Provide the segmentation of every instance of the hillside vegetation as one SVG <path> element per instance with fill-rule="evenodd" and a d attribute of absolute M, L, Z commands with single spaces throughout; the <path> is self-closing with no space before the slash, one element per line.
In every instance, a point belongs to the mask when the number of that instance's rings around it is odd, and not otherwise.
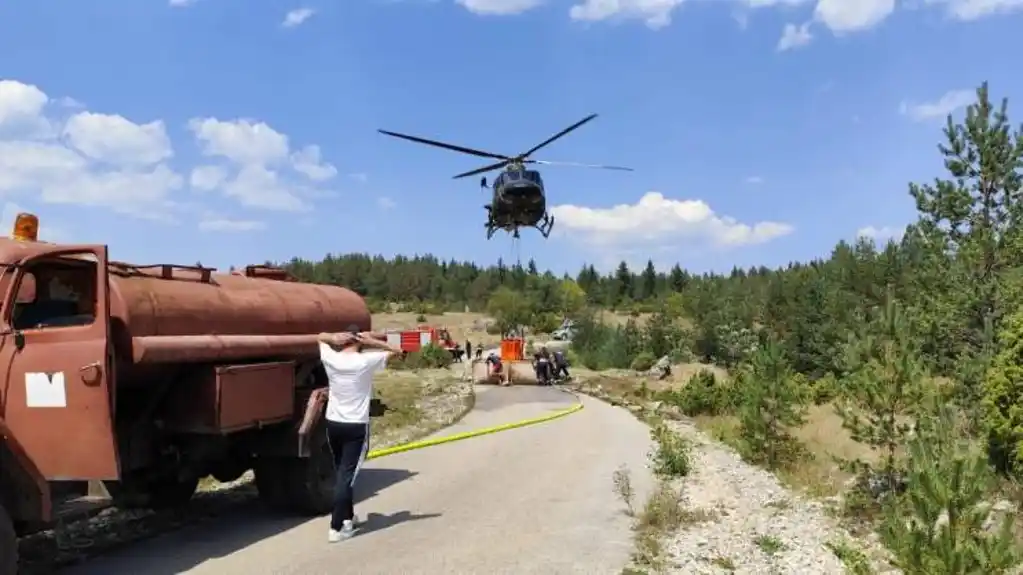
<path fill-rule="evenodd" d="M 900 238 L 879 246 L 866 239 L 836 244 L 828 257 L 775 269 L 735 269 L 727 274 L 691 274 L 677 266 L 664 272 L 649 264 L 637 273 L 623 262 L 613 274 L 603 276 L 587 265 L 573 278 L 538 272 L 535 265 L 485 267 L 424 256 L 389 260 L 360 254 L 329 256 L 319 262 L 293 261 L 286 265 L 305 280 L 348 285 L 375 303 L 406 302 L 410 312 L 486 311 L 503 327 L 523 323 L 545 332 L 564 315 L 577 318 L 580 328 L 572 347 L 579 361 L 594 369 L 631 367 L 639 370 L 664 355 L 716 364 L 730 369 L 729 380 L 700 372 L 681 390 L 660 391 L 661 398 L 692 417 L 715 418 L 720 438 L 732 443 L 749 459 L 785 474 L 820 456 L 806 447 L 805 421 L 825 409 L 860 449 L 838 463 L 859 482 L 844 498 L 845 510 L 878 529 L 895 565 L 908 573 L 996 573 L 1018 562 L 1020 556 L 1011 519 L 993 524 L 989 504 L 999 492 L 1003 498 L 1023 470 L 1023 241 L 1023 132 L 1008 121 L 1007 102 L 992 101 L 984 84 L 961 124 L 949 118 L 939 148 L 947 173 L 933 181 L 908 186 L 919 215 Z M 650 314 L 648 321 L 609 325 L 592 313 L 599 307 L 633 315 Z"/>

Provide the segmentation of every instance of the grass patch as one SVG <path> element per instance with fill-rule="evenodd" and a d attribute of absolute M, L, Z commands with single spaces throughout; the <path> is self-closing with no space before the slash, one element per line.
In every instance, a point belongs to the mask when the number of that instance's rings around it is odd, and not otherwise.
<path fill-rule="evenodd" d="M 371 443 L 376 443 L 385 438 L 396 430 L 405 428 L 418 423 L 423 418 L 423 412 L 419 405 L 422 399 L 430 393 L 431 389 L 416 372 L 405 373 L 388 371 L 378 375 L 375 383 L 376 397 L 387 407 L 382 416 L 371 418 Z"/>
<path fill-rule="evenodd" d="M 874 572 L 866 555 L 861 551 L 845 540 L 836 540 L 825 544 L 828 549 L 842 562 L 846 569 L 846 571 L 852 575 L 870 575 Z"/>
<path fill-rule="evenodd" d="M 661 572 L 665 568 L 664 549 L 664 542 L 667 536 L 676 532 L 685 524 L 688 517 L 681 494 L 667 481 L 662 480 L 637 516 L 634 526 L 636 546 L 633 557 L 634 563 L 639 567 Z"/>
<path fill-rule="evenodd" d="M 803 450 L 805 456 L 800 458 L 792 465 L 776 470 L 776 474 L 783 483 L 814 498 L 830 497 L 841 493 L 852 475 L 841 468 L 836 460 L 850 460 L 859 459 L 870 462 L 876 461 L 877 455 L 870 448 L 853 440 L 843 427 L 841 420 L 829 403 L 818 406 L 809 406 L 804 425 L 791 430 L 793 435 Z M 738 418 L 728 415 L 714 416 L 697 416 L 692 419 L 697 427 L 715 439 L 734 448 L 739 447 Z"/>
<path fill-rule="evenodd" d="M 784 551 L 786 547 L 782 541 L 776 537 L 765 534 L 757 536 L 754 540 L 754 542 L 761 551 L 767 555 L 772 556 Z"/>

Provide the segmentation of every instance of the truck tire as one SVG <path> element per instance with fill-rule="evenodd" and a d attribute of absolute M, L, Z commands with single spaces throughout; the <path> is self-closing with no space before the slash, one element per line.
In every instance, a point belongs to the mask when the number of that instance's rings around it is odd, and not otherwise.
<path fill-rule="evenodd" d="M 18 571 L 18 540 L 17 535 L 10 517 L 2 505 L 0 505 L 0 575 L 17 575 Z"/>
<path fill-rule="evenodd" d="M 257 489 L 261 499 L 274 510 L 305 515 L 320 515 L 328 513 L 332 510 L 336 477 L 336 470 L 323 426 L 319 426 L 312 433 L 311 438 L 315 438 L 310 448 L 309 458 L 289 457 L 271 457 L 259 458 L 255 467 L 255 477 Z"/>

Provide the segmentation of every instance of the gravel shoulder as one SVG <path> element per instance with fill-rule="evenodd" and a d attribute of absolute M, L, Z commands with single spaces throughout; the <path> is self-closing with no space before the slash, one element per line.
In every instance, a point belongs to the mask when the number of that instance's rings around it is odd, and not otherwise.
<path fill-rule="evenodd" d="M 708 437 L 689 422 L 674 421 L 669 423 L 674 432 L 692 441 L 694 472 L 677 483 L 688 510 L 698 519 L 684 526 L 665 546 L 673 573 L 696 574 L 831 574 L 840 575 L 846 572 L 844 565 L 828 546 L 853 539 L 829 517 L 823 504 L 809 500 L 786 489 L 772 473 L 744 462 L 733 450 Z"/>
<path fill-rule="evenodd" d="M 273 518 L 250 506 L 237 514 L 129 547 L 121 553 L 90 562 L 66 573 L 87 574 L 147 573 L 157 575 L 176 573 L 327 574 L 343 569 L 363 574 L 510 573 L 617 575 L 628 562 L 632 549 L 631 525 L 612 489 L 612 475 L 623 465 L 631 470 L 638 497 L 645 497 L 654 484 L 647 469 L 647 455 L 652 447 L 647 426 L 625 411 L 584 396 L 585 410 L 551 422 L 383 458 L 369 462 L 361 480 L 357 511 L 366 518 L 366 528 L 358 537 L 337 545 L 326 544 L 326 518 L 301 521 Z M 569 406 L 576 398 L 553 389 L 529 387 L 507 388 L 479 388 L 475 408 L 458 424 L 443 431 L 443 435 L 534 417 Z"/>

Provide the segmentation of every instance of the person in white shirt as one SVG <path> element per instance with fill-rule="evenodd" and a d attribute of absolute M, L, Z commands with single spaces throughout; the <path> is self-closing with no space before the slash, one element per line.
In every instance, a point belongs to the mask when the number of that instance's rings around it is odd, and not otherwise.
<path fill-rule="evenodd" d="M 325 415 L 327 435 L 337 473 L 334 508 L 331 519 L 328 541 L 335 542 L 351 537 L 356 533 L 353 494 L 356 478 L 368 452 L 370 411 L 373 389 L 373 375 L 385 367 L 390 355 L 401 352 L 400 348 L 393 347 L 372 333 L 361 332 L 354 326 L 348 333 L 322 333 L 318 336 L 321 360 L 329 381 L 329 392 Z"/>

